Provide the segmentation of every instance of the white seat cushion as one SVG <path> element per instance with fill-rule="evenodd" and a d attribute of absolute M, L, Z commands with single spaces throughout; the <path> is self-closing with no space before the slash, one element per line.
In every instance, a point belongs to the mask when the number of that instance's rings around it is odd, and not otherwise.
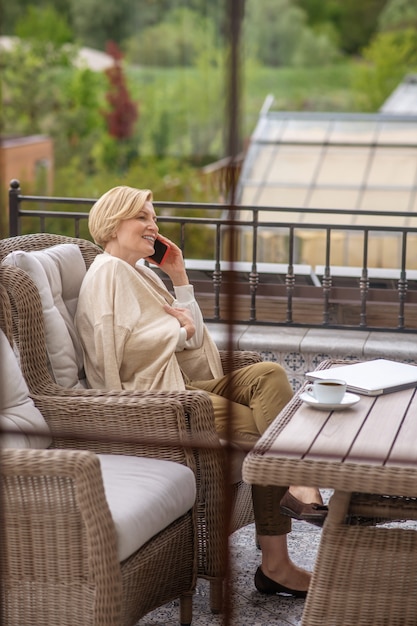
<path fill-rule="evenodd" d="M 82 347 L 75 328 L 74 319 L 81 284 L 86 272 L 86 266 L 79 247 L 75 244 L 60 244 L 43 250 L 27 252 L 23 251 L 15 251 L 11 253 L 3 260 L 4 264 L 13 265 L 27 272 L 39 290 L 42 304 L 45 326 L 46 345 L 51 373 L 57 383 L 67 388 L 85 387 Z"/>
<path fill-rule="evenodd" d="M 100 461 L 105 492 L 107 500 L 115 526 L 118 540 L 118 560 L 123 561 L 135 552 L 150 539 L 192 508 L 196 497 L 196 484 L 194 474 L 190 468 L 174 462 L 149 458 L 118 455 L 97 455 Z"/>
<path fill-rule="evenodd" d="M 28 394 L 28 389 L 22 374 L 15 355 L 4 333 L 0 329 L 0 416 L 1 448 L 38 448 L 43 449 L 48 447 L 52 441 L 49 428 L 42 415 L 36 407 Z"/>

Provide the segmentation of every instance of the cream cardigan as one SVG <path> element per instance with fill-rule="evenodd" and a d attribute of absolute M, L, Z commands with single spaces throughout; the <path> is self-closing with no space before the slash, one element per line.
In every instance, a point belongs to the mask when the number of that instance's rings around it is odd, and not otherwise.
<path fill-rule="evenodd" d="M 222 376 L 223 372 L 217 348 L 204 327 L 202 347 L 176 352 L 179 334 L 179 321 L 162 309 L 165 302 L 175 306 L 175 299 L 155 273 L 146 266 L 133 267 L 119 258 L 103 253 L 96 257 L 86 274 L 81 287 L 75 321 L 83 348 L 86 374 L 89 385 L 94 388 L 137 390 L 177 390 L 185 388 L 183 373 L 192 380 L 205 380 Z"/>

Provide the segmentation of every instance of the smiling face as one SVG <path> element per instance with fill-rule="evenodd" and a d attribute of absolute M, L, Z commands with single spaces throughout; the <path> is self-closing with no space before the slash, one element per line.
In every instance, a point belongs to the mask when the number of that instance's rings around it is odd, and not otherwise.
<path fill-rule="evenodd" d="M 105 250 L 111 254 L 124 260 L 134 266 L 139 259 L 148 257 L 154 253 L 154 242 L 159 231 L 157 224 L 157 218 L 154 210 L 153 205 L 150 201 L 146 201 L 135 217 L 127 219 L 121 221 L 119 227 L 105 246 Z"/>

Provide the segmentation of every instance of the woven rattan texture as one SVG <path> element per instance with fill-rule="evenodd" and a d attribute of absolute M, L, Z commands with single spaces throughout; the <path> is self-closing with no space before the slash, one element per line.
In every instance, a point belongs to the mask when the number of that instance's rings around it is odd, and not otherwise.
<path fill-rule="evenodd" d="M 195 580 L 195 557 L 194 516 L 192 511 L 153 538 L 121 565 L 118 561 L 115 530 L 105 496 L 98 457 L 91 452 L 68 450 L 3 450 L 1 455 L 0 482 L 2 505 L 2 532 L 0 536 L 1 576 L 1 622 L 10 626 L 60 623 L 65 626 L 77 624 L 100 626 L 133 626 L 138 619 L 153 609 L 183 594 L 182 611 L 185 620 L 191 621 L 191 595 Z"/>
<path fill-rule="evenodd" d="M 417 519 L 417 484 L 415 467 L 345 462 L 337 464 L 337 479 L 333 460 L 291 459 L 280 455 L 278 464 L 270 448 L 277 436 L 289 423 L 301 405 L 301 401 L 297 393 L 279 416 L 271 429 L 246 459 L 244 474 L 247 480 L 262 484 L 306 484 L 337 489 L 331 499 L 329 514 L 323 529 L 318 556 L 314 570 L 311 591 L 307 597 L 302 619 L 302 626 L 410 626 L 416 624 L 417 598 L 415 591 L 417 583 L 415 560 L 417 545 L 417 533 L 413 530 L 386 525 L 404 519 Z M 319 369 L 325 369 L 343 361 L 322 361 Z M 363 493 L 365 485 L 367 493 Z"/>
<path fill-rule="evenodd" d="M 153 454 L 163 458 L 167 448 L 161 441 L 166 442 L 168 436 L 164 423 L 164 415 L 174 407 L 186 418 L 188 443 L 193 442 L 192 451 L 196 469 L 197 487 L 198 575 L 211 580 L 211 605 L 214 610 L 220 610 L 222 579 L 226 570 L 225 528 L 232 532 L 254 521 L 250 486 L 242 481 L 229 486 L 227 480 L 227 465 L 224 451 L 221 447 L 214 426 L 212 405 L 208 395 L 202 391 L 156 392 L 108 392 L 101 390 L 68 390 L 56 385 L 49 372 L 41 303 L 37 288 L 26 273 L 16 267 L 1 267 L 0 281 L 6 289 L 9 297 L 14 339 L 20 355 L 21 367 L 30 391 L 52 430 L 54 435 L 54 444 L 58 447 L 87 448 L 96 452 L 142 454 L 148 446 Z M 0 242 L 0 260 L 13 250 L 38 250 L 61 243 L 75 243 L 79 245 L 87 267 L 101 250 L 89 241 L 43 233 L 6 239 Z M 71 414 L 71 403 L 68 399 L 74 396 L 84 396 L 93 407 L 100 406 L 110 400 L 119 403 L 114 419 L 103 420 L 99 426 L 91 412 L 81 417 L 76 410 Z M 251 351 L 233 352 L 221 351 L 221 357 L 226 372 L 261 360 L 260 354 Z M 49 408 L 47 397 L 57 395 L 67 399 L 67 409 L 57 412 Z M 143 426 L 146 442 L 138 445 L 135 427 L 139 417 Z M 225 518 L 225 501 L 233 501 L 230 521 Z"/>

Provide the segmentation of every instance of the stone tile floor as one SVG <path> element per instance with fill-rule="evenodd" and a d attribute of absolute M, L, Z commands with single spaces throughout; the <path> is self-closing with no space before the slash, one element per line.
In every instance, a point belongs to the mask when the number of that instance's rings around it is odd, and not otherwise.
<path fill-rule="evenodd" d="M 231 602 L 233 613 L 228 625 L 233 626 L 300 626 L 304 600 L 278 596 L 271 597 L 260 595 L 254 587 L 253 578 L 260 561 L 261 552 L 256 548 L 254 525 L 250 525 L 234 533 L 230 538 L 230 551 L 233 576 L 231 581 L 232 593 Z M 304 522 L 293 521 L 293 529 L 288 538 L 289 549 L 293 559 L 297 564 L 310 570 L 313 568 L 321 532 L 319 528 Z M 212 614 L 209 607 L 209 583 L 199 578 L 193 602 L 193 617 L 192 626 L 225 626 L 224 616 Z M 139 621 L 137 626 L 179 626 L 179 612 L 177 602 L 173 602 L 150 613 Z"/>
<path fill-rule="evenodd" d="M 253 579 L 261 554 L 255 544 L 255 529 L 253 524 L 234 532 L 229 541 L 232 569 L 231 586 L 232 592 L 231 603 L 233 613 L 227 624 L 224 615 L 212 615 L 209 606 L 209 583 L 199 578 L 193 602 L 193 617 L 192 626 L 300 626 L 304 604 L 304 600 L 280 596 L 264 596 L 258 593 L 254 586 Z M 293 520 L 292 531 L 288 536 L 289 550 L 293 561 L 312 572 L 320 540 L 321 529 L 307 523 Z M 178 602 L 172 602 L 150 613 L 139 621 L 137 626 L 179 626 L 179 611 Z M 387 522 L 386 526 L 399 526 L 417 531 L 417 520 Z M 331 490 L 322 490 L 323 500 L 327 503 L 331 495 Z"/>

